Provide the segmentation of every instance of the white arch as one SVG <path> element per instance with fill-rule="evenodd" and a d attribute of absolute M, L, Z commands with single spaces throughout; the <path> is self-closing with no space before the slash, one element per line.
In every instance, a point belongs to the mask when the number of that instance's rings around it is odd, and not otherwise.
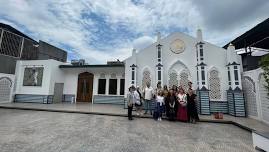
<path fill-rule="evenodd" d="M 187 89 L 188 86 L 187 85 L 188 81 L 191 81 L 192 80 L 192 76 L 189 69 L 182 61 L 178 60 L 177 59 L 174 63 L 169 66 L 169 68 L 168 72 L 169 76 L 167 80 L 167 85 L 168 83 L 170 87 L 172 86 L 170 86 L 172 82 L 175 83 L 174 81 L 176 80 L 171 80 L 171 78 L 176 79 L 174 78 L 175 76 L 177 80 L 177 83 L 174 85 L 182 85 L 183 87 L 183 88 Z M 176 77 L 174 74 L 174 76 L 170 75 L 173 73 L 176 73 Z"/>
<path fill-rule="evenodd" d="M 169 68 L 169 72 L 170 70 L 174 70 L 178 73 L 179 73 L 183 70 L 187 70 L 186 71 L 190 77 L 191 79 L 191 74 L 189 68 L 182 62 L 183 61 L 177 60 L 174 62 L 169 66 L 168 65 Z M 176 65 L 178 65 L 182 66 L 180 67 Z"/>

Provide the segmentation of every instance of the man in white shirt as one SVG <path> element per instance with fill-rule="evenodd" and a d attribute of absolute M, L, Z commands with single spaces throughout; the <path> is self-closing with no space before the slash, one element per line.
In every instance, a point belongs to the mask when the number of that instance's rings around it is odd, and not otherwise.
<path fill-rule="evenodd" d="M 154 90 L 153 89 L 150 85 L 150 83 L 147 83 L 145 89 L 143 91 L 145 102 L 145 113 L 146 115 L 149 109 L 150 111 L 151 116 L 152 114 L 153 108 L 152 110 L 151 105 L 153 101 Z"/>

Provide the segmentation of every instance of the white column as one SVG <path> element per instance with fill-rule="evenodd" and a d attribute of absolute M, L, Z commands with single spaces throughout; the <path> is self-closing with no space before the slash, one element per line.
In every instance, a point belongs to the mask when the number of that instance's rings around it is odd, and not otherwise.
<path fill-rule="evenodd" d="M 120 95 L 120 79 L 121 78 L 117 77 L 117 95 Z"/>
<path fill-rule="evenodd" d="M 95 76 L 94 74 L 93 87 L 93 96 L 98 94 L 98 84 L 99 76 L 97 73 Z"/>
<path fill-rule="evenodd" d="M 4 30 L 2 29 L 1 33 L 0 34 L 0 50 L 1 48 L 1 47 L 3 35 Z"/>
<path fill-rule="evenodd" d="M 107 75 L 106 78 L 106 90 L 105 94 L 108 95 L 109 95 L 109 79 Z"/>
<path fill-rule="evenodd" d="M 21 46 L 20 50 L 20 54 L 19 57 L 21 58 L 22 53 L 24 46 L 24 38 L 22 38 Z"/>

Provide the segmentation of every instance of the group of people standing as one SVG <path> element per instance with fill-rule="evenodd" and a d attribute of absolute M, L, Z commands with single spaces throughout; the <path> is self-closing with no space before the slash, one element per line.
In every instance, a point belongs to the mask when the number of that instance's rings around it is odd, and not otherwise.
<path fill-rule="evenodd" d="M 156 89 L 152 88 L 148 82 L 145 88 L 141 92 L 139 87 L 130 86 L 129 91 L 127 96 L 128 110 L 128 116 L 129 120 L 133 120 L 132 114 L 133 106 L 135 106 L 138 115 L 148 114 L 146 113 L 150 112 L 150 113 L 156 121 L 161 121 L 164 113 L 168 119 L 172 121 L 177 120 L 181 121 L 186 122 L 196 123 L 199 119 L 196 106 L 196 95 L 192 88 L 192 82 L 188 82 L 188 89 L 184 90 L 181 86 L 177 87 L 178 86 L 173 86 L 172 88 L 168 89 L 166 85 L 162 88 L 160 83 L 158 83 Z M 142 113 L 143 107 L 144 106 L 145 113 Z"/>

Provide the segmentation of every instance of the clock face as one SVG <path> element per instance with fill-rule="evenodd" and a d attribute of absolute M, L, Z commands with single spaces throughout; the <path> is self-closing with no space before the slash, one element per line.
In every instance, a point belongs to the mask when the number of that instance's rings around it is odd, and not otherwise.
<path fill-rule="evenodd" d="M 171 42 L 170 46 L 170 50 L 174 53 L 178 54 L 184 52 L 185 48 L 185 45 L 183 41 L 179 39 L 174 40 L 173 42 Z"/>

